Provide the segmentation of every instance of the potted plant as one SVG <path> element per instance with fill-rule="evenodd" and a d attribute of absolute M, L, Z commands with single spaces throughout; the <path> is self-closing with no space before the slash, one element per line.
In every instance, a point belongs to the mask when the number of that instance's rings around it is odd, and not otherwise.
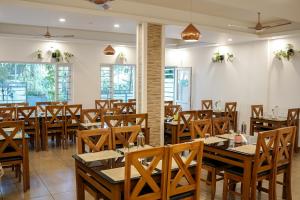
<path fill-rule="evenodd" d="M 275 56 L 278 60 L 287 59 L 289 61 L 294 55 L 295 57 L 295 55 L 297 51 L 295 50 L 294 49 L 294 48 L 292 44 L 288 44 L 285 50 L 281 50 L 274 52 Z"/>
<path fill-rule="evenodd" d="M 35 55 L 38 60 L 42 60 L 43 59 L 42 50 L 37 50 L 35 53 Z"/>
<path fill-rule="evenodd" d="M 233 62 L 234 58 L 234 57 L 233 53 L 227 53 L 227 61 L 232 62 Z"/>
<path fill-rule="evenodd" d="M 224 55 L 219 53 L 218 51 L 217 53 L 215 53 L 212 59 L 212 62 L 217 63 L 215 62 L 222 63 L 224 61 L 225 57 Z"/>
<path fill-rule="evenodd" d="M 58 50 L 56 50 L 53 52 L 52 53 L 52 58 L 55 59 L 56 62 L 59 62 L 63 60 L 62 54 L 61 54 L 60 50 L 56 49 Z"/>
<path fill-rule="evenodd" d="M 64 57 L 65 61 L 69 63 L 74 56 L 73 54 L 68 52 L 64 52 Z"/>

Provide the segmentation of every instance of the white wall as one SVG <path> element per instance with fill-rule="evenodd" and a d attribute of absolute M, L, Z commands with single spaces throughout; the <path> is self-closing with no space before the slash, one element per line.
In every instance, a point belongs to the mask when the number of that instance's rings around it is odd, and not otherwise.
<path fill-rule="evenodd" d="M 34 58 L 33 53 L 39 49 L 43 51 L 45 56 L 43 62 L 50 62 L 50 58 L 46 53 L 52 46 L 54 50 L 58 49 L 63 52 L 66 51 L 76 55 L 72 60 L 73 80 L 73 102 L 83 104 L 84 107 L 89 108 L 94 107 L 94 100 L 99 99 L 100 93 L 100 64 L 110 64 L 116 62 L 117 55 L 121 52 L 123 52 L 127 58 L 127 64 L 135 64 L 136 61 L 135 56 L 135 47 L 124 47 L 113 45 L 117 53 L 113 56 L 106 56 L 103 54 L 103 50 L 107 44 L 96 42 L 86 42 L 82 41 L 70 42 L 52 42 L 27 39 L 10 38 L 4 37 L 0 39 L 0 61 L 36 62 L 41 62 Z"/>
<path fill-rule="evenodd" d="M 268 113 L 275 105 L 278 105 L 282 114 L 287 115 L 287 108 L 300 107 L 300 53 L 290 61 L 280 61 L 275 58 L 273 51 L 280 49 L 284 49 L 289 42 L 294 45 L 295 49 L 300 50 L 300 37 L 279 40 L 261 41 L 217 47 L 195 47 L 183 49 L 168 49 L 166 52 L 166 65 L 186 67 L 193 66 L 192 89 L 192 108 L 200 108 L 200 103 L 201 99 L 206 99 L 221 100 L 223 105 L 227 101 L 238 101 L 239 122 L 246 121 L 249 125 L 250 117 L 250 104 L 263 104 Z M 212 63 L 211 59 L 214 53 L 219 51 L 221 53 L 234 53 L 235 59 L 232 63 L 226 61 L 222 63 Z"/>

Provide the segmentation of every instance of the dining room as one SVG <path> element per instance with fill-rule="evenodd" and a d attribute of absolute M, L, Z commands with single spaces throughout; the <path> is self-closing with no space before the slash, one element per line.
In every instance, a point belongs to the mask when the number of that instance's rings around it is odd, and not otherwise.
<path fill-rule="evenodd" d="M 123 199 L 127 200 L 170 199 L 204 199 L 218 200 L 241 199 L 245 200 L 266 199 L 300 199 L 300 194 L 297 185 L 300 181 L 300 141 L 299 134 L 300 100 L 299 90 L 300 80 L 300 2 L 292 1 L 262 1 L 213 0 L 72 0 L 0 0 L 0 199 L 11 200 L 46 200 Z"/>

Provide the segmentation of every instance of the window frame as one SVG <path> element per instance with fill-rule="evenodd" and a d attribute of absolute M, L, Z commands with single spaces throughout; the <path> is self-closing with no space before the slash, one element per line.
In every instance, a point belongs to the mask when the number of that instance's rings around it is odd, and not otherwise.
<path fill-rule="evenodd" d="M 24 64 L 41 65 L 54 65 L 56 69 L 55 78 L 55 101 L 59 100 L 58 99 L 58 78 L 58 70 L 59 66 L 65 66 L 69 67 L 70 73 L 70 85 L 69 90 L 70 92 L 68 96 L 69 96 L 68 102 L 73 102 L 74 97 L 73 96 L 74 92 L 73 83 L 74 75 L 73 68 L 73 64 L 71 63 L 65 63 L 47 62 L 42 62 L 32 61 L 34 62 L 28 61 L 12 61 L 0 60 L 0 63 L 17 64 Z M 26 95 L 26 102 L 27 100 L 27 93 Z"/>

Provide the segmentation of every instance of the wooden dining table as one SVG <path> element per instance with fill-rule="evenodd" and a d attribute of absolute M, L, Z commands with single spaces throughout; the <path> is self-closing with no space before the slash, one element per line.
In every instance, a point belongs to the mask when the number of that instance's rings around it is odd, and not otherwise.
<path fill-rule="evenodd" d="M 116 200 L 121 199 L 124 188 L 124 181 L 125 171 L 124 167 L 125 163 L 125 159 L 122 153 L 118 151 L 114 151 L 110 150 L 112 155 L 107 157 L 106 153 L 96 152 L 98 153 L 78 154 L 73 155 L 75 163 L 77 198 L 79 200 L 84 200 L 84 190 L 85 184 L 89 185 L 96 189 L 100 193 L 104 194 L 107 198 Z M 249 200 L 250 199 L 250 187 L 252 172 L 252 167 L 255 155 L 255 150 L 256 136 L 248 136 L 248 143 L 239 144 L 235 144 L 233 139 L 235 135 L 231 134 L 226 134 L 215 137 L 210 137 L 202 140 L 204 141 L 204 157 L 223 162 L 231 165 L 240 167 L 244 169 L 244 178 L 242 195 L 242 199 Z M 251 146 L 253 151 L 242 151 L 241 147 L 246 147 Z M 133 180 L 140 178 L 138 177 L 132 177 Z"/>
<path fill-rule="evenodd" d="M 263 124 L 263 127 L 270 130 L 281 128 L 287 126 L 287 117 L 276 117 L 264 116 L 262 117 L 250 117 L 250 135 L 254 135 L 255 126 L 258 124 Z"/>

